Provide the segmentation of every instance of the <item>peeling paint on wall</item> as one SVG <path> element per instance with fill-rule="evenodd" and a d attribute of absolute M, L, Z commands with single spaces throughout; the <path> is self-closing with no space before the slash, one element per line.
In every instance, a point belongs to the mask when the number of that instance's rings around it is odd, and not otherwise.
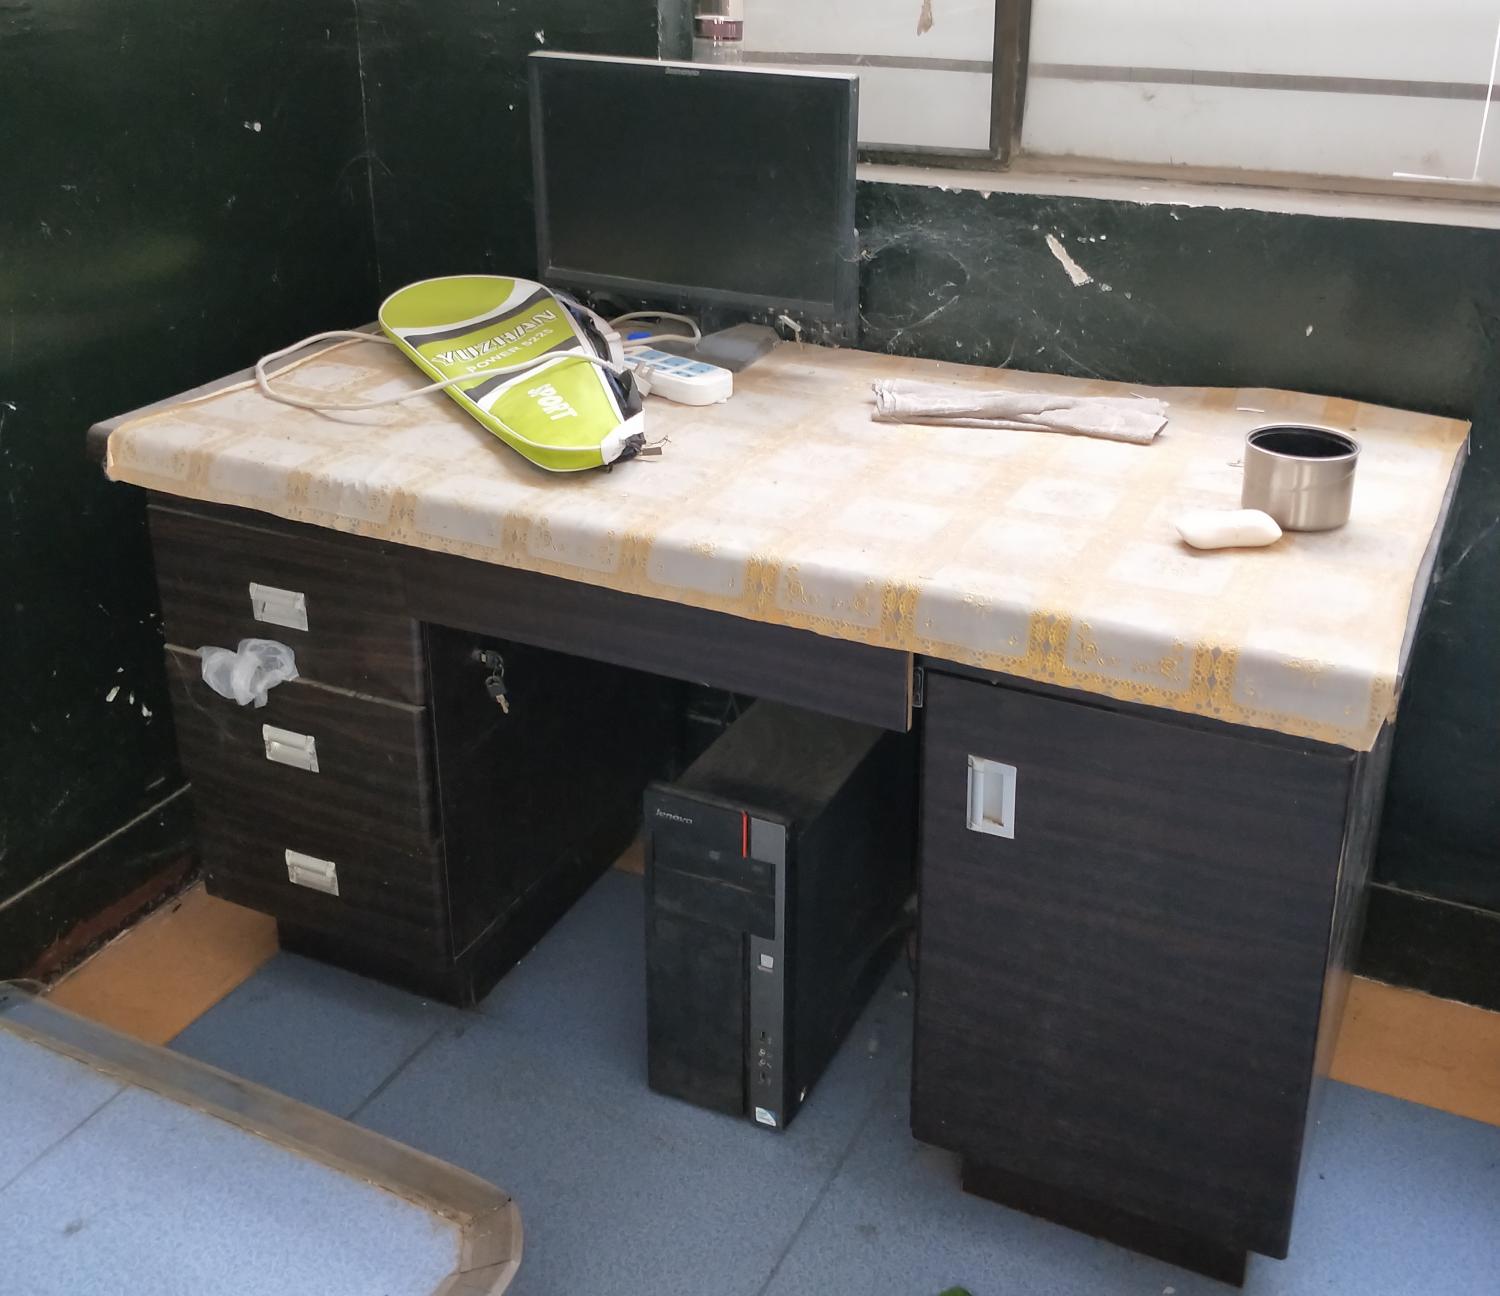
<path fill-rule="evenodd" d="M 1046 243 L 1050 251 L 1066 272 L 1075 287 L 1081 287 L 1093 282 L 1093 277 L 1079 265 L 1077 261 L 1071 256 L 1055 234 L 1050 233 L 1046 234 Z"/>

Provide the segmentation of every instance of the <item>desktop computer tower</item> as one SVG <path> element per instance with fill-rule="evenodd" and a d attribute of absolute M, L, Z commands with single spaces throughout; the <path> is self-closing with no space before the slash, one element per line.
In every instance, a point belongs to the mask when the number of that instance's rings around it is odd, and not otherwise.
<path fill-rule="evenodd" d="M 753 704 L 677 781 L 652 784 L 645 797 L 648 1072 L 652 1089 L 781 1130 L 788 1125 L 903 943 L 914 874 L 915 738 L 764 701 Z"/>

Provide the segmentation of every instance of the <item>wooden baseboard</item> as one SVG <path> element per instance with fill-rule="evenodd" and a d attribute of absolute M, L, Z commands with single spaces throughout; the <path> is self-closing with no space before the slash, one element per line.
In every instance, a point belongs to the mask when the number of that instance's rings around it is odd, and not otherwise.
<path fill-rule="evenodd" d="M 48 994 L 49 1002 L 121 1033 L 151 1044 L 165 1044 L 248 978 L 277 951 L 274 919 L 209 896 L 198 883 L 160 906 L 59 981 Z"/>
<path fill-rule="evenodd" d="M 1330 1075 L 1336 1080 L 1500 1127 L 1500 1014 L 1358 977 L 1353 982 Z"/>
<path fill-rule="evenodd" d="M 1359 976 L 1500 1012 L 1500 914 L 1380 883 L 1370 885 L 1364 936 L 1356 967 Z"/>

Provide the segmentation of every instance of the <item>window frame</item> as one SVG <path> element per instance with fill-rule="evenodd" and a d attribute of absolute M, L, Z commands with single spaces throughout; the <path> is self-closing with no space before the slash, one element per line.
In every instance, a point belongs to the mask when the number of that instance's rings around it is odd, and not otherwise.
<path fill-rule="evenodd" d="M 950 167 L 980 170 L 1003 170 L 1010 166 L 1019 152 L 1029 61 L 1031 0 L 995 0 L 995 27 L 989 71 L 991 80 L 990 142 L 987 149 L 961 149 L 938 146 L 901 147 L 860 144 L 860 161 L 878 164 L 931 166 L 940 161 Z M 930 62 L 913 59 L 854 56 L 846 60 L 854 66 L 923 66 Z"/>
<path fill-rule="evenodd" d="M 984 149 L 960 149 L 937 146 L 906 146 L 859 145 L 860 162 L 921 166 L 937 165 L 976 170 L 1004 170 L 1018 153 L 1028 65 L 1031 0 L 995 0 L 995 30 L 988 70 L 991 78 L 990 144 Z M 833 67 L 921 67 L 953 62 L 909 57 L 811 52 L 793 55 L 749 49 L 745 60 L 748 64 L 769 63 L 788 65 L 811 63 Z M 658 0 L 659 57 L 691 60 L 694 0 Z"/>
<path fill-rule="evenodd" d="M 994 174 L 1002 187 L 1005 174 L 1039 178 L 1134 181 L 1396 198 L 1480 206 L 1500 204 L 1500 186 L 1427 178 L 1391 179 L 1179 164 L 1137 163 L 1093 157 L 1022 152 L 1021 139 L 1029 73 L 1032 0 L 996 0 L 994 37 L 989 67 L 992 87 L 989 148 L 958 149 L 935 146 L 902 147 L 860 144 L 857 158 L 863 164 Z M 658 0 L 660 56 L 690 59 L 694 0 Z M 769 52 L 753 53 L 749 61 L 814 62 L 853 68 L 868 66 L 922 67 L 935 61 L 893 56 L 812 54 L 780 60 Z M 1491 97 L 1500 101 L 1499 84 Z"/>

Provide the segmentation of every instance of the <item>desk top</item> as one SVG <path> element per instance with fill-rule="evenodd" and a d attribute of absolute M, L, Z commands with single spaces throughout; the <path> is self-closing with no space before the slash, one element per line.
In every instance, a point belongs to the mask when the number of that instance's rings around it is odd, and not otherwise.
<path fill-rule="evenodd" d="M 1395 707 L 1417 613 L 1466 447 L 1466 423 L 1343 400 L 1256 389 L 1155 389 L 785 344 L 737 378 L 731 401 L 701 410 L 648 400 L 647 438 L 665 438 L 664 454 L 600 472 L 555 477 L 531 466 L 438 395 L 360 413 L 314 414 L 269 401 L 243 381 L 216 385 L 108 423 L 108 475 L 152 489 L 885 647 L 901 649 L 1145 704 L 1367 750 Z M 1196 553 L 1177 540 L 1172 519 L 1189 507 L 1238 507 L 1244 433 L 1271 421 L 1309 421 L 1351 432 L 1362 444 L 1350 523 L 1336 532 L 1289 534 L 1269 549 Z M 1059 434 L 873 424 L 870 383 L 880 377 L 915 377 L 964 385 L 1085 394 L 1148 393 L 1169 403 L 1169 424 L 1150 447 Z M 367 399 L 426 381 L 390 346 L 352 341 L 300 357 L 278 381 L 297 395 Z"/>

